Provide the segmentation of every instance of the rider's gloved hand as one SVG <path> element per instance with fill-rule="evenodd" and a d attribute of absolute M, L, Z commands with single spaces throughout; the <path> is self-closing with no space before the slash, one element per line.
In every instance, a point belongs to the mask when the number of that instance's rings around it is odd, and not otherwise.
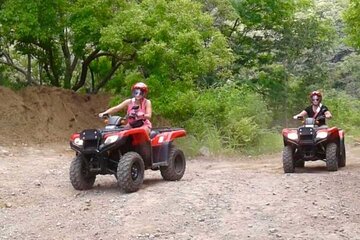
<path fill-rule="evenodd" d="M 132 112 L 128 114 L 128 117 L 131 118 L 136 118 L 137 116 L 138 115 L 134 112 Z"/>
<path fill-rule="evenodd" d="M 100 113 L 98 114 L 99 118 L 102 118 L 104 114 L 105 113 Z"/>
<path fill-rule="evenodd" d="M 298 119 L 298 115 L 294 115 L 293 118 L 294 119 Z"/>

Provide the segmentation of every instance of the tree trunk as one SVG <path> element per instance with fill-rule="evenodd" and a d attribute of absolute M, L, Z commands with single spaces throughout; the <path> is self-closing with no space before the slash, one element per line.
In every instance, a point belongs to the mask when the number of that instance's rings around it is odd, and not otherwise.
<path fill-rule="evenodd" d="M 42 67 L 41 63 L 38 63 L 38 69 L 39 73 L 38 76 L 40 85 L 42 85 L 43 84 L 42 79 Z"/>
<path fill-rule="evenodd" d="M 111 70 L 100 82 L 97 86 L 94 92 L 96 94 L 101 88 L 105 86 L 105 85 L 111 78 L 118 68 L 121 66 L 122 62 L 123 61 L 119 61 L 115 64 L 114 64 Z"/>
<path fill-rule="evenodd" d="M 72 90 L 76 91 L 80 89 L 85 83 L 86 82 L 86 78 L 87 74 L 88 66 L 91 62 L 92 61 L 96 58 L 100 50 L 98 49 L 93 52 L 83 61 L 82 66 L 80 78 L 78 82 L 73 86 Z"/>
<path fill-rule="evenodd" d="M 53 86 L 55 86 L 55 82 L 54 77 L 51 73 L 49 69 L 49 67 L 46 63 L 44 66 L 44 69 L 47 76 L 50 81 L 50 84 Z"/>
<path fill-rule="evenodd" d="M 94 93 L 95 87 L 95 80 L 94 73 L 91 67 L 89 65 L 89 68 L 91 76 L 91 91 L 89 92 Z"/>
<path fill-rule="evenodd" d="M 60 85 L 58 71 L 57 67 L 55 63 L 55 59 L 53 51 L 51 47 L 47 49 L 47 51 L 49 58 L 49 66 L 53 77 L 51 82 L 53 86 L 60 87 Z"/>
<path fill-rule="evenodd" d="M 64 88 L 69 89 L 71 88 L 71 81 L 73 74 L 74 71 L 78 61 L 78 57 L 74 57 L 73 62 L 71 62 L 72 55 L 71 55 L 65 35 L 63 35 L 61 36 L 62 44 L 62 51 L 64 56 L 65 66 L 64 86 Z"/>
<path fill-rule="evenodd" d="M 29 52 L 27 55 L 27 61 L 28 59 L 27 66 L 27 72 L 26 77 L 27 81 L 27 85 L 31 85 L 32 81 L 31 72 L 32 69 L 31 64 L 31 55 Z"/>

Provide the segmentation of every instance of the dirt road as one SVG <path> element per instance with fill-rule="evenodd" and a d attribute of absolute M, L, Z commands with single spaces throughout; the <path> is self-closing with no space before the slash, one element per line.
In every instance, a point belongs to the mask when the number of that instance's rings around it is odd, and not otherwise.
<path fill-rule="evenodd" d="M 360 147 L 348 150 L 348 166 L 336 172 L 327 172 L 322 162 L 307 163 L 306 167 L 295 174 L 282 174 L 281 154 L 254 158 L 225 159 L 208 159 L 202 158 L 189 160 L 184 178 L 178 182 L 166 182 L 162 180 L 159 172 L 146 171 L 144 185 L 138 192 L 130 194 L 119 193 L 113 176 L 99 176 L 92 190 L 79 192 L 73 189 L 69 181 L 68 170 L 73 153 L 64 146 L 30 147 L 24 146 L 0 147 L 0 239 L 196 239 L 360 239 Z"/>

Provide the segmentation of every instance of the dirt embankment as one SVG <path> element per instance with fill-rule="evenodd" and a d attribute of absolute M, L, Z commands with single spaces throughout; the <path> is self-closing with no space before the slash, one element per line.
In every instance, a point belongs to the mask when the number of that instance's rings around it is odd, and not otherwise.
<path fill-rule="evenodd" d="M 108 108 L 109 96 L 103 95 L 81 95 L 69 90 L 65 90 L 60 88 L 40 87 L 31 87 L 15 92 L 7 88 L 0 87 L 0 145 L 29 144 L 60 142 L 66 141 L 72 133 L 80 130 L 86 128 L 100 127 L 102 124 L 96 116 L 96 113 Z"/>

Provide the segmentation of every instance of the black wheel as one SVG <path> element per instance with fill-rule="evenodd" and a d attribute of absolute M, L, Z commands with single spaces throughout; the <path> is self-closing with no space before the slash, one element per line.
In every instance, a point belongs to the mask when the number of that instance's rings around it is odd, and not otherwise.
<path fill-rule="evenodd" d="M 134 152 L 128 152 L 121 157 L 117 169 L 117 181 L 119 186 L 122 191 L 127 192 L 134 192 L 138 190 L 141 186 L 143 182 L 144 176 L 144 163 L 142 157 L 138 153 Z"/>
<path fill-rule="evenodd" d="M 338 147 L 336 143 L 328 143 L 326 149 L 326 162 L 327 170 L 330 171 L 337 171 L 338 169 L 338 155 L 339 157 L 338 151 Z"/>
<path fill-rule="evenodd" d="M 302 168 L 305 166 L 305 161 L 301 160 L 299 160 L 295 162 L 295 167 Z"/>
<path fill-rule="evenodd" d="M 89 167 L 84 156 L 80 154 L 79 155 L 75 157 L 70 166 L 70 179 L 71 183 L 75 189 L 80 190 L 86 190 L 92 188 L 96 178 L 95 174 L 90 173 L 89 168 Z"/>
<path fill-rule="evenodd" d="M 341 148 L 339 160 L 338 166 L 341 167 L 345 167 L 346 165 L 346 151 L 344 141 L 341 141 L 340 144 L 341 144 Z"/>
<path fill-rule="evenodd" d="M 293 151 L 292 147 L 288 145 L 289 146 L 285 146 L 283 150 L 283 165 L 284 173 L 293 173 L 295 170 L 295 168 L 293 156 Z"/>
<path fill-rule="evenodd" d="M 186 162 L 185 157 L 183 152 L 175 147 L 171 147 L 170 149 L 168 163 L 169 161 L 169 165 L 160 167 L 161 174 L 164 180 L 173 181 L 180 180 L 183 176 L 185 172 L 186 166 Z"/>

